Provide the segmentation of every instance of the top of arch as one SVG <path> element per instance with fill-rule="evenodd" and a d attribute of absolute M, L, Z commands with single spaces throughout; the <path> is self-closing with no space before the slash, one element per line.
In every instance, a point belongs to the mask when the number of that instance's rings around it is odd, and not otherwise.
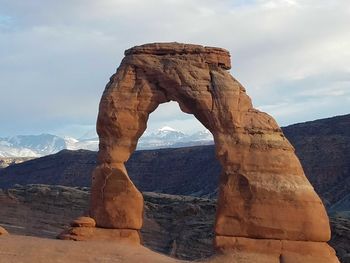
<path fill-rule="evenodd" d="M 178 43 L 176 42 L 170 42 L 166 43 L 151 43 L 133 47 L 125 51 L 125 56 L 136 55 L 141 54 L 161 56 L 172 55 L 201 55 L 205 60 L 208 64 L 213 64 L 226 70 L 231 69 L 231 62 L 230 55 L 229 51 L 221 48 L 215 47 L 208 47 L 199 45 Z"/>

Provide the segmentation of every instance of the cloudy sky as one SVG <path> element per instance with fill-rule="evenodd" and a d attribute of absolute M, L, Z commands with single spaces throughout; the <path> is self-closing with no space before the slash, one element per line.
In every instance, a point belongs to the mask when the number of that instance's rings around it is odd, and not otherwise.
<path fill-rule="evenodd" d="M 120 63 L 124 50 L 132 46 L 149 42 L 159 42 L 176 41 L 223 47 L 231 52 L 233 66 L 231 72 L 246 88 L 256 107 L 274 116 L 281 125 L 350 113 L 350 0 L 344 0 L 180 0 L 60 0 L 33 0 L 29 1 L 15 0 L 0 0 L 0 137 L 18 134 L 36 134 L 46 132 L 77 137 L 94 128 L 99 101 L 105 85 Z M 155 128 L 165 125 L 174 126 L 181 130 L 198 129 L 199 125 L 190 115 L 182 114 L 174 103 L 164 105 L 151 115 L 150 127 Z"/>

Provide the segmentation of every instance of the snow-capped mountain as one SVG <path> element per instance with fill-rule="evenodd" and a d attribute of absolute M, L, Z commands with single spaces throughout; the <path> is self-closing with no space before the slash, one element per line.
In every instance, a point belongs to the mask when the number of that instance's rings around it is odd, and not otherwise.
<path fill-rule="evenodd" d="M 54 135 L 48 134 L 43 134 L 39 135 L 21 135 L 10 137 L 0 138 L 0 156 L 5 157 L 37 157 L 46 155 L 57 152 L 61 150 L 66 148 L 66 143 L 64 139 L 60 137 Z"/>
<path fill-rule="evenodd" d="M 38 157 L 55 153 L 61 150 L 66 149 L 73 150 L 84 149 L 96 151 L 98 148 L 99 141 L 95 131 L 92 131 L 85 134 L 78 139 L 70 137 L 61 137 L 49 134 L 33 135 L 22 135 L 4 138 L 0 138 L 0 157 Z M 213 138 L 209 130 L 200 131 L 190 134 L 184 133 L 168 126 L 166 126 L 152 132 L 145 132 L 138 142 L 137 149 L 150 149 L 176 147 L 181 147 L 198 145 L 213 144 Z"/>
<path fill-rule="evenodd" d="M 98 137 L 97 133 L 95 129 L 91 129 L 93 130 L 90 130 L 83 134 L 83 136 L 79 137 L 78 140 L 80 141 L 84 140 L 88 140 L 92 138 L 98 138 Z"/>
<path fill-rule="evenodd" d="M 185 134 L 170 127 L 166 126 L 162 128 L 161 128 L 154 132 L 150 133 L 144 133 L 141 137 L 138 142 L 137 148 L 140 149 L 150 149 L 159 148 L 170 147 L 174 144 L 180 141 L 185 139 L 186 135 Z"/>
<path fill-rule="evenodd" d="M 66 143 L 66 149 L 71 150 L 85 149 L 86 150 L 97 151 L 98 149 L 99 141 L 98 137 L 87 139 L 76 139 L 69 137 L 65 137 Z"/>
<path fill-rule="evenodd" d="M 204 131 L 200 131 L 193 133 L 194 134 L 188 136 L 188 140 L 191 141 L 213 141 L 213 137 L 210 131 L 208 130 L 202 130 Z"/>
<path fill-rule="evenodd" d="M 213 143 L 213 138 L 211 134 L 208 130 L 196 132 L 192 134 L 186 134 L 182 132 L 166 126 L 159 129 L 155 132 L 149 133 L 145 133 L 139 140 L 137 147 L 137 149 L 151 149 L 173 147 L 181 147 L 198 145 L 211 144 Z"/>

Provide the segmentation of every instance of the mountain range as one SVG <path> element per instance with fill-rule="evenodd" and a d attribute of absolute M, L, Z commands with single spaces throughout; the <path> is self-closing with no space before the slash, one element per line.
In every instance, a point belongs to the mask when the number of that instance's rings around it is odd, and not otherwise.
<path fill-rule="evenodd" d="M 97 151 L 99 142 L 98 138 L 95 131 L 90 131 L 78 139 L 66 136 L 62 137 L 50 134 L 30 135 L 19 135 L 11 137 L 0 138 L 0 157 L 39 157 L 56 153 L 64 149 L 73 150 L 85 149 L 86 150 Z M 176 147 L 184 147 L 189 146 L 213 144 L 213 138 L 211 134 L 208 130 L 199 131 L 192 133 L 184 133 L 170 127 L 166 126 L 152 132 L 145 132 L 138 142 L 138 149 L 150 149 Z"/>
<path fill-rule="evenodd" d="M 54 135 L 48 134 L 42 134 L 40 135 L 21 135 L 10 137 L 4 138 L 0 138 L 0 157 L 38 157 L 54 153 L 66 148 L 66 141 L 62 138 Z"/>
<path fill-rule="evenodd" d="M 62 137 L 50 134 L 30 135 L 19 135 L 10 137 L 0 138 L 0 157 L 40 157 L 56 153 L 64 149 L 73 150 L 85 150 L 98 151 L 99 140 L 95 131 L 91 130 L 78 139 L 66 136 Z M 169 148 L 174 148 L 214 144 L 212 134 L 203 127 L 203 131 L 197 131 L 193 133 L 185 133 L 168 126 L 166 126 L 151 132 L 146 131 L 138 141 L 137 150 L 143 150 Z M 318 127 L 309 126 L 309 122 L 301 123 L 282 127 L 282 129 L 294 146 L 295 143 L 302 148 L 299 138 L 307 134 L 310 140 L 316 140 L 312 134 L 322 134 L 327 135 L 330 131 L 330 127 L 337 121 L 346 118 L 350 115 L 344 115 L 326 119 L 321 123 L 327 123 L 327 127 L 322 126 Z M 338 137 L 347 134 L 349 127 L 340 127 L 341 129 L 335 134 L 323 138 L 325 144 L 331 144 L 333 140 L 337 140 L 334 136 Z M 293 130 L 298 128 L 299 134 L 294 139 Z M 334 153 L 333 157 L 338 155 Z"/>

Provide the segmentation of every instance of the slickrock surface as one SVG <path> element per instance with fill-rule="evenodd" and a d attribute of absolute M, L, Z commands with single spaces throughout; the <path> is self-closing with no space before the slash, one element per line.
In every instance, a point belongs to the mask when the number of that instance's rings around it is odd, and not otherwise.
<path fill-rule="evenodd" d="M 24 236 L 9 235 L 0 238 L 0 263 L 75 263 L 94 263 L 98 262 L 109 263 L 167 263 L 184 262 L 153 252 L 146 248 L 140 245 L 136 246 L 121 242 L 116 243 L 112 242 L 102 241 L 77 242 L 73 241 L 66 241 Z"/>
<path fill-rule="evenodd" d="M 141 231 L 144 245 L 155 251 L 182 259 L 199 259 L 208 257 L 214 254 L 212 243 L 214 236 L 213 230 L 216 205 L 216 200 L 191 197 L 151 193 L 144 193 L 145 207 L 144 225 Z M 55 238 L 58 233 L 67 228 L 71 219 L 83 214 L 88 207 L 89 192 L 85 189 L 58 186 L 36 185 L 20 186 L 0 193 L 0 224 L 7 228 L 11 234 L 30 235 L 49 238 Z M 338 217 L 331 217 L 332 229 L 332 239 L 330 244 L 336 249 L 342 263 L 347 263 L 346 258 L 350 253 L 350 218 Z M 244 256 L 240 254 L 241 258 L 246 257 L 251 259 L 252 255 L 248 254 Z M 247 261 L 251 263 L 257 261 Z M 233 257 L 231 254 L 228 258 Z"/>
<path fill-rule="evenodd" d="M 10 236 L 0 237 L 0 263 L 63 263 L 93 263 L 97 262 L 110 263 L 180 263 L 184 263 L 189 261 L 182 261 L 153 252 L 146 248 L 139 245 L 131 245 L 127 243 L 119 242 L 118 243 L 112 242 L 95 241 L 81 242 L 54 240 L 33 237 L 17 236 L 14 235 Z M 243 253 L 236 251 L 229 253 L 220 255 L 204 261 L 196 261 L 206 263 L 250 263 L 254 262 L 265 263 L 278 263 L 283 262 L 292 263 L 304 263 L 307 261 L 301 261 L 292 254 L 290 258 L 284 258 L 282 262 L 269 254 L 261 253 Z M 330 263 L 320 258 L 318 258 L 318 263 Z"/>
<path fill-rule="evenodd" d="M 236 248 L 235 241 L 237 237 L 252 239 L 325 242 L 330 239 L 329 221 L 324 206 L 305 176 L 300 163 L 292 147 L 273 118 L 267 114 L 254 109 L 252 103 L 243 86 L 229 74 L 230 64 L 230 54 L 222 49 L 175 43 L 158 43 L 139 46 L 127 50 L 124 58 L 116 73 L 110 78 L 100 102 L 97 129 L 100 141 L 98 157 L 98 165 L 93 172 L 90 208 L 90 214 L 96 221 L 97 227 L 138 230 L 142 227 L 143 197 L 130 179 L 124 165 L 136 148 L 137 141 L 146 129 L 148 117 L 160 104 L 173 100 L 178 102 L 182 111 L 192 114 L 213 134 L 216 147 L 216 153 L 223 170 L 220 178 L 215 227 L 216 247 L 220 249 L 229 247 Z M 310 249 L 310 258 L 299 255 L 306 262 L 317 262 L 315 254 L 315 260 L 311 260 L 313 254 L 319 251 Z M 261 250 L 267 247 L 260 242 L 252 242 L 254 249 Z M 336 256 L 329 254 L 327 261 L 337 262 Z M 319 250 L 323 250 L 328 245 L 320 243 Z M 305 248 L 311 244 L 305 242 Z"/>
<path fill-rule="evenodd" d="M 182 261 L 153 252 L 146 248 L 139 245 L 131 245 L 127 243 L 119 242 L 118 243 L 112 242 L 95 241 L 81 242 L 54 240 L 41 238 L 9 235 L 4 237 L 0 237 L 0 263 L 63 263 L 93 263 L 97 262 L 110 263 L 173 263 L 180 262 L 184 263 L 189 261 Z M 246 253 L 237 251 L 220 255 L 204 261 L 198 261 L 196 262 L 211 263 L 278 263 L 282 262 L 291 263 L 303 263 L 307 262 L 330 263 L 323 258 L 316 256 L 317 261 L 306 261 L 297 257 L 299 255 L 291 253 L 286 257 L 279 260 L 269 254 L 261 253 Z M 313 251 L 308 246 L 307 251 Z M 294 247 L 287 248 L 293 250 Z"/>

